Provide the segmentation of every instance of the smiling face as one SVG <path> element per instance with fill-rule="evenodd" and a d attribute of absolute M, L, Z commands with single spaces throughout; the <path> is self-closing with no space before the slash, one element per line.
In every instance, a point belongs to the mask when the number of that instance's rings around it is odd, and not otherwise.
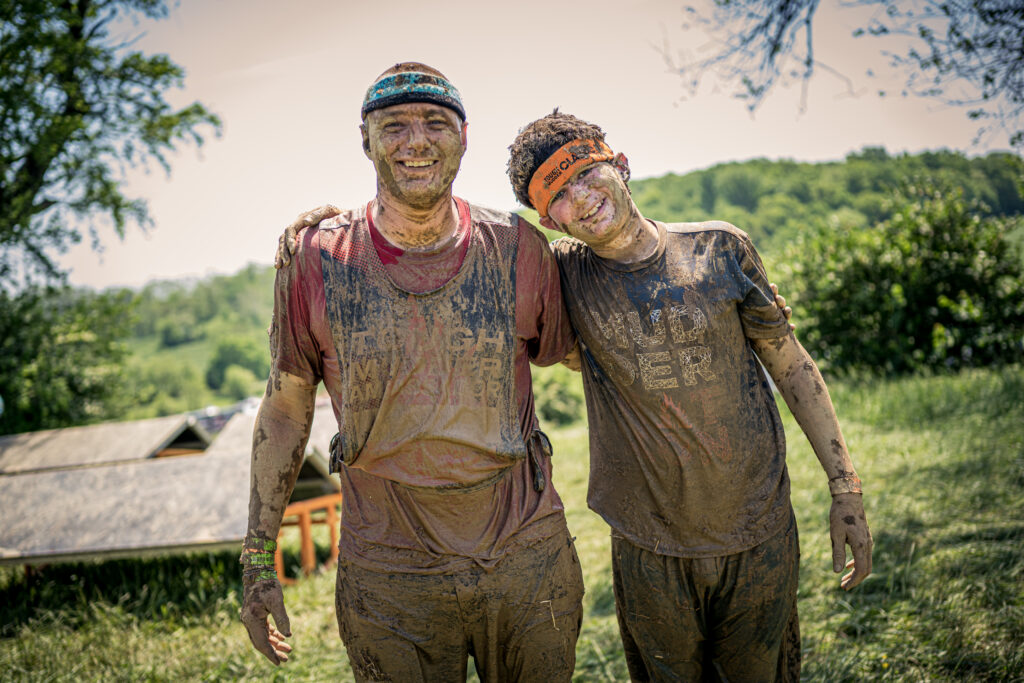
<path fill-rule="evenodd" d="M 548 216 L 540 221 L 545 227 L 560 230 L 583 241 L 593 247 L 605 246 L 621 236 L 629 227 L 634 216 L 633 204 L 624 180 L 618 169 L 612 162 L 598 162 L 585 167 L 577 171 L 552 198 L 548 208 Z"/>
<path fill-rule="evenodd" d="M 362 128 L 364 152 L 374 164 L 378 179 L 378 192 L 386 192 L 403 203 L 416 208 L 427 208 L 442 200 L 449 193 L 466 149 L 466 125 L 454 110 L 436 104 L 416 102 L 396 105 L 369 112 Z"/>

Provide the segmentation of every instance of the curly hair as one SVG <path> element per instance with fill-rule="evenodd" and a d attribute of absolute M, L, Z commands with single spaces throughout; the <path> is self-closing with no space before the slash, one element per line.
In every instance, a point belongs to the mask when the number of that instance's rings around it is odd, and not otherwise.
<path fill-rule="evenodd" d="M 526 207 L 533 207 L 528 192 L 529 184 L 538 167 L 562 146 L 576 139 L 592 139 L 604 141 L 605 135 L 600 127 L 567 114 L 560 113 L 557 108 L 551 114 L 530 123 L 520 130 L 513 144 L 509 147 L 510 153 L 507 170 L 516 198 Z"/>

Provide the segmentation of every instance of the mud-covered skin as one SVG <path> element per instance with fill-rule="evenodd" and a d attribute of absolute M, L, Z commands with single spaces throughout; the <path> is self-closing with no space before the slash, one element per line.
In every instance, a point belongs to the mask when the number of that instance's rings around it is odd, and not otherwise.
<path fill-rule="evenodd" d="M 280 583 L 275 580 L 263 580 L 252 583 L 244 582 L 243 605 L 240 616 L 255 649 L 276 665 L 287 662 L 292 648 L 284 639 L 291 636 L 290 622 L 285 609 Z M 274 620 L 273 627 L 268 618 L 272 616 Z"/>
<path fill-rule="evenodd" d="M 276 538 L 284 512 L 302 462 L 304 448 L 312 423 L 315 387 L 301 379 L 275 369 L 268 380 L 267 389 L 256 419 L 251 465 L 248 535 L 264 538 Z M 278 581 L 260 581 L 246 587 L 243 596 L 242 619 L 254 647 L 275 664 L 284 663 L 291 648 L 282 638 L 292 635 Z M 277 631 L 268 624 L 267 615 L 273 616 Z"/>
<path fill-rule="evenodd" d="M 453 225 L 451 204 L 438 200 L 448 194 L 466 149 L 466 125 L 453 110 L 432 103 L 410 103 L 393 106 L 370 112 L 362 129 L 364 151 L 375 167 L 377 174 L 377 205 L 374 216 L 386 238 L 393 243 L 407 249 L 439 248 L 450 235 Z"/>
<path fill-rule="evenodd" d="M 582 575 L 572 539 L 563 532 L 534 545 L 518 548 L 491 572 L 475 567 L 454 573 L 429 575 L 385 574 L 366 570 L 344 559 L 339 562 L 336 600 L 339 628 L 357 681 L 458 681 L 466 679 L 467 657 L 472 652 L 481 682 L 503 681 L 542 682 L 570 680 L 573 671 L 576 643 L 582 616 Z"/>
<path fill-rule="evenodd" d="M 816 365 L 794 336 L 791 334 L 781 339 L 782 344 L 769 344 L 761 340 L 751 341 L 752 346 L 771 376 L 798 423 L 808 439 L 828 479 L 856 476 L 855 469 L 840 428 L 836 414 L 824 381 Z M 845 568 L 853 570 L 841 577 L 840 586 L 847 590 L 854 588 L 871 573 L 873 543 L 863 507 L 862 495 L 857 492 L 834 495 L 830 513 L 830 537 L 832 545 L 833 571 L 839 574 Z M 851 563 L 846 563 L 846 546 L 850 547 L 854 558 Z"/>

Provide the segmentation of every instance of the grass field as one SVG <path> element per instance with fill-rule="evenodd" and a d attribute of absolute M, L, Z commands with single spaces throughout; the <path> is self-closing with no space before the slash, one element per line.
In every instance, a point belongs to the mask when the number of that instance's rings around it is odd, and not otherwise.
<path fill-rule="evenodd" d="M 874 574 L 852 593 L 841 592 L 831 566 L 827 534 L 828 496 L 823 474 L 789 412 L 782 408 L 790 446 L 789 463 L 802 549 L 800 604 L 805 681 L 1024 681 L 1024 368 L 896 380 L 849 380 L 830 384 L 843 428 L 865 487 L 865 504 L 875 541 Z M 316 575 L 286 589 L 296 648 L 291 664 L 276 670 L 252 651 L 237 617 L 240 587 L 235 553 L 217 555 L 47 567 L 28 575 L 19 567 L 0 568 L 0 679 L 21 681 L 304 680 L 351 680 L 333 616 L 333 574 Z M 586 508 L 586 426 L 580 422 L 551 432 L 556 454 L 555 482 L 566 503 L 569 526 L 577 540 L 587 588 L 583 629 L 577 648 L 577 681 L 627 680 L 615 623 L 606 526 Z M 299 564 L 295 544 L 290 545 L 290 562 Z"/>

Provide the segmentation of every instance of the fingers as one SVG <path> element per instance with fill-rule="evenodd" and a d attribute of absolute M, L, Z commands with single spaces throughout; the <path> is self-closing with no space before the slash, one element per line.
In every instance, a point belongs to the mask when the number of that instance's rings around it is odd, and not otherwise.
<path fill-rule="evenodd" d="M 268 624 L 269 634 L 269 642 L 273 645 L 276 652 L 281 653 L 287 653 L 292 651 L 292 647 L 284 639 L 285 637 L 275 628 Z"/>
<path fill-rule="evenodd" d="M 275 648 L 270 639 L 270 627 L 267 621 L 266 611 L 262 605 L 246 605 L 242 611 L 242 621 L 253 647 L 275 665 L 279 665 L 282 661 L 278 655 Z"/>
<path fill-rule="evenodd" d="M 335 206 L 328 204 L 300 214 L 284 231 L 279 240 L 274 262 L 275 269 L 279 269 L 290 264 L 291 255 L 295 253 L 297 246 L 297 233 L 304 228 L 317 226 L 321 221 L 339 214 L 340 210 Z"/>
<path fill-rule="evenodd" d="M 841 535 L 834 530 L 830 534 L 832 549 L 833 572 L 838 573 L 842 571 L 846 562 L 846 549 L 845 536 Z"/>
<path fill-rule="evenodd" d="M 282 591 L 278 581 L 262 581 L 246 587 L 243 597 L 243 606 L 241 612 L 241 619 L 246 629 L 253 647 L 275 665 L 288 661 L 288 654 L 293 649 L 283 639 L 291 636 L 290 622 L 285 610 Z M 273 616 L 275 627 L 269 623 L 268 616 Z"/>
<path fill-rule="evenodd" d="M 782 296 L 778 294 L 778 286 L 774 283 L 770 283 L 770 287 L 774 296 L 775 302 L 778 308 L 782 310 L 784 317 L 788 322 L 791 318 L 793 313 L 792 308 L 786 305 L 786 299 Z M 797 328 L 791 322 L 789 326 L 791 331 Z"/>
<path fill-rule="evenodd" d="M 284 640 L 284 636 L 276 629 L 271 627 L 268 622 L 269 642 L 278 660 L 283 663 L 289 661 L 288 653 L 292 652 L 292 647 Z"/>
<path fill-rule="evenodd" d="M 290 627 L 290 620 L 286 612 L 282 595 L 279 591 L 269 597 L 269 608 L 275 624 L 277 628 L 286 638 L 292 635 Z"/>
<path fill-rule="evenodd" d="M 294 250 L 294 243 L 289 247 L 286 240 L 287 234 L 287 228 L 286 233 L 281 235 L 278 241 L 277 249 L 275 254 L 274 267 L 279 269 L 290 264 L 291 254 Z"/>

